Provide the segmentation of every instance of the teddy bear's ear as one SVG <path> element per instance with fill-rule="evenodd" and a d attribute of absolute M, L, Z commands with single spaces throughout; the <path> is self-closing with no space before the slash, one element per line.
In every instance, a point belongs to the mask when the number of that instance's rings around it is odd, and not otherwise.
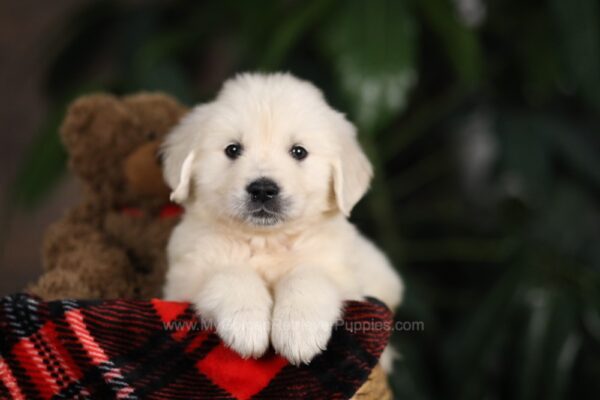
<path fill-rule="evenodd" d="M 107 94 L 94 94 L 80 97 L 70 104 L 61 128 L 61 135 L 67 146 L 74 144 L 84 136 L 90 133 L 88 128 L 95 122 L 97 123 L 103 121 L 95 121 L 100 114 L 105 117 L 111 114 L 120 114 L 126 112 L 118 98 Z"/>
<path fill-rule="evenodd" d="M 120 152 L 126 150 L 121 142 L 127 136 L 122 134 L 132 129 L 136 123 L 135 117 L 131 113 L 118 98 L 105 94 L 96 94 L 81 97 L 72 103 L 69 107 L 61 128 L 61 136 L 70 156 L 71 165 L 77 173 L 86 178 L 99 172 L 103 165 L 109 166 L 113 160 L 123 156 Z"/>
<path fill-rule="evenodd" d="M 158 92 L 143 92 L 127 96 L 123 98 L 123 103 L 138 116 L 139 120 L 152 127 L 152 131 L 165 133 L 175 125 L 187 111 L 186 107 L 177 101 L 174 97 Z"/>

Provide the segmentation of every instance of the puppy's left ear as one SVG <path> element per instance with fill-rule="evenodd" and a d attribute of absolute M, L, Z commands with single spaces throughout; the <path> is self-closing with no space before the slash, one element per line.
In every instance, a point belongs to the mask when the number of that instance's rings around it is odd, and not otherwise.
<path fill-rule="evenodd" d="M 354 126 L 349 122 L 345 120 L 340 121 L 338 132 L 338 138 L 339 142 L 338 155 L 334 161 L 333 170 L 333 183 L 336 200 L 338 207 L 343 214 L 348 217 L 352 209 L 364 195 L 368 189 L 373 175 L 373 169 L 370 163 L 359 144 Z"/>
<path fill-rule="evenodd" d="M 207 114 L 206 110 L 207 106 L 198 106 L 186 116 L 182 120 L 166 137 L 161 149 L 164 177 L 166 182 L 172 190 L 171 196 L 171 200 L 180 203 L 184 203 L 190 195 L 193 176 L 193 165 L 198 155 L 195 149 L 198 136 L 201 132 Z"/>

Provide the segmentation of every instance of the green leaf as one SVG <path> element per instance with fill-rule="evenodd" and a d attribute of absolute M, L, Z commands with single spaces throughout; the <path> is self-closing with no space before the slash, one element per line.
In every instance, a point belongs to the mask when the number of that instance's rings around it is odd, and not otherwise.
<path fill-rule="evenodd" d="M 555 150 L 559 155 L 569 166 L 575 172 L 590 179 L 600 188 L 600 158 L 597 149 L 586 141 L 581 128 L 564 120 L 554 119 L 550 119 L 548 125 L 547 132 L 551 139 Z M 595 136 L 596 132 L 589 132 L 589 137 Z"/>
<path fill-rule="evenodd" d="M 561 70 L 559 53 L 553 41 L 547 40 L 552 34 L 552 20 L 546 15 L 548 11 L 542 12 L 537 7 L 534 13 L 527 14 L 527 23 L 521 24 L 523 30 L 521 40 L 515 43 L 515 49 L 519 56 L 518 60 L 519 68 L 523 71 L 524 79 L 521 79 L 523 87 L 523 93 L 532 104 L 537 105 L 545 101 L 551 100 L 555 94 Z"/>
<path fill-rule="evenodd" d="M 553 176 L 552 163 L 553 159 L 558 157 L 564 162 L 567 169 L 576 174 L 590 180 L 596 187 L 600 187 L 600 163 L 597 150 L 585 140 L 587 134 L 588 138 L 594 137 L 594 132 L 587 132 L 581 127 L 563 118 L 546 114 L 508 113 L 499 116 L 497 128 L 501 146 L 501 169 L 512 178 L 516 178 L 525 195 L 536 197 L 541 197 L 543 202 L 547 200 Z"/>
<path fill-rule="evenodd" d="M 428 0 L 426 1 L 417 1 L 416 3 L 422 11 L 430 27 L 437 35 L 439 40 L 443 43 L 445 52 L 456 72 L 464 83 L 472 87 L 476 86 L 481 81 L 483 60 L 482 51 L 476 34 L 459 20 L 455 10 L 450 2 L 446 0 Z"/>
<path fill-rule="evenodd" d="M 295 12 L 291 13 L 291 16 L 283 21 L 276 27 L 272 36 L 272 40 L 269 44 L 259 64 L 263 68 L 269 70 L 277 69 L 281 66 L 282 61 L 290 50 L 315 22 L 319 20 L 332 4 L 332 0 L 314 0 L 309 3 L 300 3 L 303 7 Z"/>
<path fill-rule="evenodd" d="M 466 393 L 469 389 L 468 383 L 484 385 L 489 371 L 484 370 L 485 364 L 497 354 L 502 335 L 510 319 L 511 309 L 518 294 L 521 289 L 525 273 L 520 265 L 512 265 L 480 301 L 473 311 L 463 316 L 463 321 L 459 321 L 458 327 L 447 335 L 444 353 L 448 374 L 458 389 Z"/>
<path fill-rule="evenodd" d="M 499 135 L 501 152 L 500 157 L 500 169 L 504 179 L 513 193 L 531 202 L 542 202 L 546 200 L 550 190 L 552 173 L 551 166 L 551 142 L 548 137 L 544 121 L 534 115 L 526 114 L 505 114 L 499 116 L 496 129 Z"/>
<path fill-rule="evenodd" d="M 516 368 L 518 383 L 518 398 L 523 399 L 537 398 L 562 399 L 572 377 L 575 357 L 579 350 L 581 342 L 580 336 L 576 329 L 577 320 L 580 309 L 572 297 L 565 291 L 558 291 L 554 288 L 531 287 L 523 296 L 528 312 L 527 319 L 524 326 L 525 330 L 519 349 L 521 362 Z"/>
<path fill-rule="evenodd" d="M 322 31 L 322 42 L 324 51 L 332 63 L 337 82 L 350 107 L 351 115 L 361 129 L 372 135 L 406 107 L 408 92 L 414 86 L 417 76 L 415 65 L 415 23 L 404 1 L 378 0 L 356 0 L 345 4 Z"/>
<path fill-rule="evenodd" d="M 531 233 L 533 237 L 546 247 L 550 248 L 564 256 L 600 271 L 600 249 L 598 245 L 598 237 L 600 237 L 600 210 L 594 197 L 570 180 L 561 180 L 556 183 L 552 194 L 538 211 Z M 573 227 L 568 230 L 564 227 Z"/>
<path fill-rule="evenodd" d="M 568 72 L 567 82 L 566 83 L 577 88 L 588 102 L 598 108 L 600 107 L 600 5 L 597 0 L 551 0 L 550 5 L 557 27 L 557 35 L 562 53 L 564 63 Z"/>

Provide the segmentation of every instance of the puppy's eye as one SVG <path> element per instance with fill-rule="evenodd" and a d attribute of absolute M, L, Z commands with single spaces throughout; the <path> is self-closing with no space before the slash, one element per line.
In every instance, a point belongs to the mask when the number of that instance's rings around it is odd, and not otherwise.
<path fill-rule="evenodd" d="M 308 152 L 304 147 L 296 145 L 290 149 L 290 153 L 293 158 L 297 160 L 301 160 L 305 159 L 308 155 Z"/>
<path fill-rule="evenodd" d="M 231 159 L 235 159 L 239 157 L 242 153 L 242 148 L 241 144 L 237 143 L 236 143 L 228 145 L 225 149 L 225 154 Z"/>

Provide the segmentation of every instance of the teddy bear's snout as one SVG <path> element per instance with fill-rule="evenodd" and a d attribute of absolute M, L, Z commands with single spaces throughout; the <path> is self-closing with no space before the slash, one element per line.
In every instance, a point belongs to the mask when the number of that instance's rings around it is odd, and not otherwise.
<path fill-rule="evenodd" d="M 161 168 L 159 154 L 160 140 L 155 140 L 142 145 L 133 151 L 124 161 L 124 175 L 131 189 L 140 195 L 147 196 L 168 197 L 170 190 L 164 181 Z"/>

